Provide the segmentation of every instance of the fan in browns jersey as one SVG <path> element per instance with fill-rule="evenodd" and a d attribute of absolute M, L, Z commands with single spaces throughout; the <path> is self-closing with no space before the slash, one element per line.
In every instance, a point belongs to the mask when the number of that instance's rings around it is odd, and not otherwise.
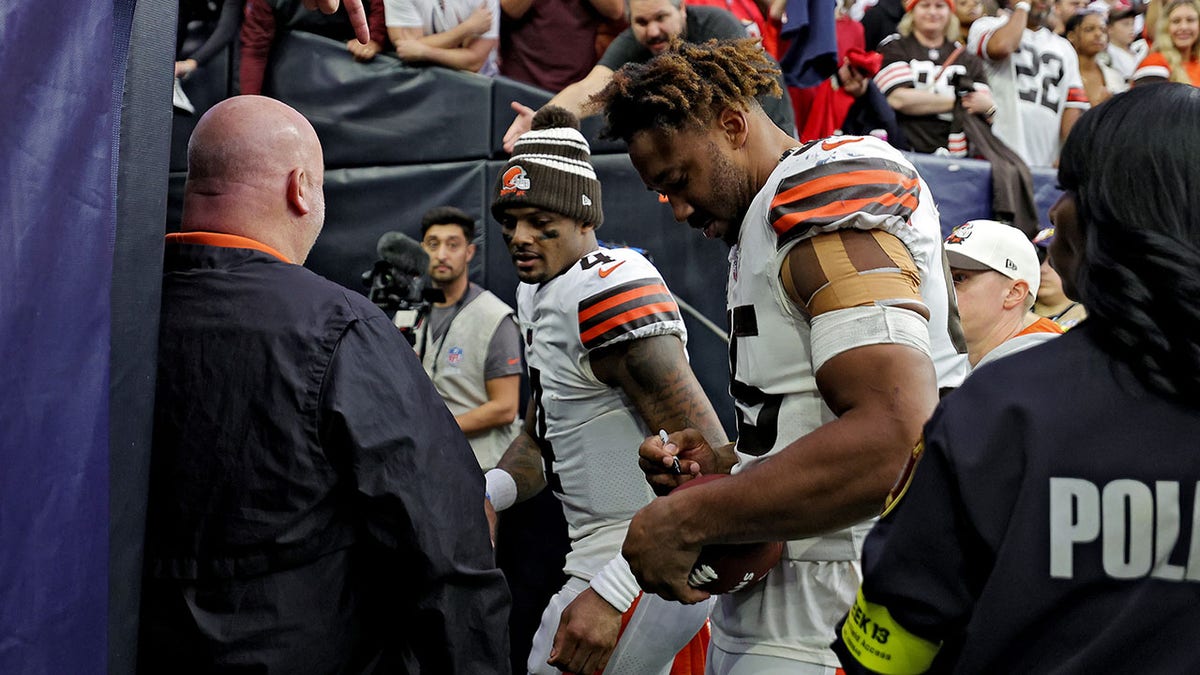
<path fill-rule="evenodd" d="M 996 106 L 993 127 L 996 136 L 1011 148 L 1031 167 L 1056 166 L 1060 145 L 1081 113 L 1090 107 L 1079 71 L 1078 58 L 1069 41 L 1056 35 L 1046 27 L 1050 11 L 1048 0 L 1020 0 L 1013 5 L 1011 15 L 1000 17 L 983 17 L 971 24 L 967 50 L 984 59 L 988 69 L 988 79 Z"/>
<path fill-rule="evenodd" d="M 599 248 L 594 230 L 603 222 L 600 187 L 575 115 L 553 105 L 538 112 L 531 130 L 521 136 L 498 179 L 492 207 L 522 283 L 518 290 L 518 318 L 525 341 L 531 396 L 525 427 L 487 477 L 488 497 L 498 512 L 548 486 L 562 501 L 572 544 L 564 566 L 569 580 L 545 610 L 527 661 L 530 673 L 667 673 L 678 653 L 702 673 L 708 602 L 691 606 L 643 595 L 619 550 L 632 515 L 654 497 L 638 468 L 637 449 L 645 436 L 660 429 L 675 431 L 695 425 L 709 441 L 724 443 L 725 434 L 685 357 L 686 332 L 676 303 L 654 265 L 633 250 Z"/>
<path fill-rule="evenodd" d="M 704 544 L 786 540 L 784 558 L 759 585 L 717 598 L 708 667 L 714 673 L 832 672 L 839 662 L 828 647 L 838 612 L 854 600 L 861 540 L 918 439 L 922 425 L 938 400 L 938 383 L 956 385 L 966 365 L 950 334 L 956 321 L 944 270 L 938 215 L 926 185 L 902 154 L 872 137 L 839 136 L 801 146 L 770 123 L 753 97 L 773 86 L 774 67 L 750 40 L 677 46 L 645 65 L 624 67 L 599 97 L 606 113 L 609 134 L 627 141 L 631 158 L 647 187 L 665 194 L 677 219 L 732 246 L 726 298 L 731 324 L 730 364 L 739 431 L 736 445 L 713 446 L 692 430 L 642 442 L 642 466 L 657 489 L 686 480 L 668 471 L 676 451 L 688 475 L 725 471 L 733 476 L 654 500 L 632 520 L 623 551 L 644 589 L 690 603 L 706 596 L 686 583 L 699 549 Z"/>
<path fill-rule="evenodd" d="M 964 157 L 968 155 L 968 142 L 961 120 L 955 121 L 954 109 L 960 104 L 967 112 L 986 117 L 995 111 L 982 61 L 968 53 L 963 53 L 956 41 L 960 29 L 953 0 L 907 0 L 905 14 L 897 28 L 898 32 L 881 43 L 878 50 L 883 57 L 883 66 L 875 76 L 875 82 L 897 113 L 898 120 L 914 151 L 931 154 L 941 149 L 951 156 Z"/>

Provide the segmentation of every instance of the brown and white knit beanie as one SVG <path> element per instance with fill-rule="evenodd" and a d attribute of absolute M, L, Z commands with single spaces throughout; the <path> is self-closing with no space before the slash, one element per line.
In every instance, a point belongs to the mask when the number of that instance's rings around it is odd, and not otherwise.
<path fill-rule="evenodd" d="M 558 106 L 546 106 L 536 113 L 529 131 L 519 137 L 514 146 L 513 154 L 498 177 L 491 211 L 498 220 L 506 209 L 514 207 L 535 207 L 561 214 L 598 227 L 603 221 L 600 184 L 590 160 L 590 146 L 579 130 L 579 122 L 575 115 Z"/>

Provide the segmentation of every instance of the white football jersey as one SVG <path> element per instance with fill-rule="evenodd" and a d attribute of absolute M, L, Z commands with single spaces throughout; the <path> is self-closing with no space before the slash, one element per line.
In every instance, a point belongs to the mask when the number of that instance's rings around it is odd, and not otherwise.
<path fill-rule="evenodd" d="M 840 136 L 813 143 L 783 159 L 750 205 L 731 255 L 727 291 L 731 336 L 731 389 L 738 411 L 737 471 L 776 454 L 787 445 L 835 418 L 818 391 L 813 370 L 809 322 L 788 298 L 780 280 L 781 262 L 796 243 L 821 233 L 848 228 L 885 230 L 901 239 L 921 272 L 921 295 L 930 312 L 930 339 L 940 386 L 958 386 L 967 372 L 965 348 L 956 347 L 950 331 L 957 330 L 957 314 L 950 311 L 950 290 L 944 268 L 939 216 L 928 187 L 902 153 L 876 138 Z M 858 562 L 869 521 L 827 536 L 786 543 L 784 559 L 759 586 L 720 597 L 713 615 L 713 641 L 725 651 L 755 653 L 837 666 L 838 662 L 828 647 L 836 624 L 851 603 L 859 581 Z"/>
<path fill-rule="evenodd" d="M 1066 107 L 1085 109 L 1090 107 L 1082 82 L 1076 53 L 1069 41 L 1044 28 L 1034 31 L 1025 28 L 1017 51 L 999 62 L 987 57 L 987 45 L 993 34 L 1008 22 L 1008 17 L 981 17 L 970 26 L 967 49 L 982 58 L 987 65 L 989 82 L 997 109 L 993 124 L 994 133 L 1019 155 L 1030 166 L 1049 167 L 1055 165 L 1059 154 L 1062 117 Z"/>
<path fill-rule="evenodd" d="M 520 283 L 517 293 L 519 322 L 525 342 L 532 398 L 536 413 L 535 436 L 541 445 L 548 487 L 562 500 L 572 545 L 564 571 L 587 581 L 619 552 L 631 517 L 654 496 L 638 465 L 638 447 L 651 432 L 622 392 L 603 383 L 591 372 L 590 351 L 624 341 L 665 334 L 676 335 L 686 343 L 686 332 L 678 307 L 656 268 L 633 249 L 600 249 L 585 256 L 568 270 L 542 285 Z"/>

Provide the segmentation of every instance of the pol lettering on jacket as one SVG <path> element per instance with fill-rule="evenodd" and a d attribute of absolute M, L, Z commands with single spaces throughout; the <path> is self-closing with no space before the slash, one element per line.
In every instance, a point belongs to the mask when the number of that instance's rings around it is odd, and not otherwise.
<path fill-rule="evenodd" d="M 1101 561 L 1105 575 L 1115 579 L 1153 578 L 1174 581 L 1200 581 L 1200 482 L 1192 492 L 1192 525 L 1189 540 L 1180 543 L 1181 506 L 1179 481 L 1156 481 L 1152 486 L 1138 480 L 1120 479 L 1109 482 L 1101 488 L 1091 481 L 1077 478 L 1051 477 L 1050 483 L 1049 535 L 1050 539 L 1050 573 L 1052 578 L 1075 578 L 1075 565 L 1076 547 L 1101 539 Z M 1186 565 L 1169 563 L 1178 546 L 1187 547 Z"/>

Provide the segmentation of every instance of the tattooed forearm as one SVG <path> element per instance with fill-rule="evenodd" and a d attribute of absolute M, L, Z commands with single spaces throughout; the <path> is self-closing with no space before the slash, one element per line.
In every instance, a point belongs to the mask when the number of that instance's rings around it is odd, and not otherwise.
<path fill-rule="evenodd" d="M 685 357 L 682 344 L 676 336 L 657 336 L 634 341 L 623 351 L 622 366 L 616 371 L 622 374 L 620 385 L 637 406 L 651 430 L 662 429 L 673 431 L 685 428 L 693 428 L 701 432 L 713 446 L 725 444 L 726 435 L 709 400 L 702 389 Z"/>
<path fill-rule="evenodd" d="M 535 495 L 545 487 L 545 479 L 540 449 L 535 439 L 523 431 L 513 441 L 498 464 L 498 467 L 509 473 L 513 478 L 517 487 L 517 502 L 523 501 Z"/>

